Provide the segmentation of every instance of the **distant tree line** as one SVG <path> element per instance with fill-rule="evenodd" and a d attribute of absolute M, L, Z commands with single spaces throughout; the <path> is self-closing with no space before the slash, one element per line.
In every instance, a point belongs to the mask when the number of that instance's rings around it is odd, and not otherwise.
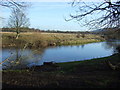
<path fill-rule="evenodd" d="M 21 30 L 21 32 L 42 32 L 38 29 L 30 28 L 26 27 L 22 27 Z M 16 28 L 4 28 L 6 27 L 2 28 L 2 32 L 16 32 Z"/>
<path fill-rule="evenodd" d="M 86 31 L 66 31 L 54 30 L 41 30 L 41 32 L 42 32 L 55 33 L 68 33 L 79 34 L 77 33 L 86 34 L 90 34 L 92 32 Z"/>
<path fill-rule="evenodd" d="M 90 34 L 92 32 L 87 31 L 81 32 L 83 31 L 67 31 L 53 30 L 44 30 L 32 28 L 26 27 L 22 27 L 21 30 L 21 32 L 42 32 L 46 33 L 44 32 L 49 33 L 68 33 L 79 34 L 77 33 L 86 34 Z M 16 32 L 16 28 L 12 28 L 4 27 L 2 28 L 2 32 Z"/>

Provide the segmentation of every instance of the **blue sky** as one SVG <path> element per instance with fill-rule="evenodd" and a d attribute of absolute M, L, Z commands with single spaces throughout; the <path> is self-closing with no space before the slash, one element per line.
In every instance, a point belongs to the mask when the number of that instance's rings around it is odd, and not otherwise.
<path fill-rule="evenodd" d="M 69 18 L 69 14 L 73 13 L 75 12 L 75 8 L 71 7 L 71 3 L 70 5 L 69 2 L 31 2 L 31 7 L 29 8 L 27 13 L 28 13 L 27 15 L 30 19 L 30 27 L 33 28 L 38 28 L 42 30 L 56 30 L 71 31 L 76 31 L 89 30 L 85 27 L 82 27 L 74 20 L 67 22 L 66 23 L 65 18 L 67 19 Z M 9 17 L 10 13 L 10 10 L 6 8 L 5 8 L 1 11 L 3 11 L 3 17 L 5 18 L 4 21 L 5 22 L 4 25 L 5 26 Z"/>
<path fill-rule="evenodd" d="M 75 9 L 71 7 L 71 5 L 67 2 L 32 2 L 32 6 L 29 10 L 29 14 L 31 25 L 31 27 L 34 27 L 45 30 L 67 30 L 67 31 L 71 30 L 75 31 L 73 30 L 83 30 L 87 29 L 83 27 L 81 29 L 81 26 L 75 21 L 71 21 L 67 22 L 66 23 L 65 18 L 67 19 L 69 18 L 69 14 L 74 12 L 75 10 Z"/>
<path fill-rule="evenodd" d="M 32 28 L 36 28 L 44 30 L 55 30 L 72 31 L 84 31 L 88 30 L 89 32 L 89 28 L 85 27 L 79 25 L 77 21 L 73 20 L 68 22 L 65 21 L 65 18 L 68 19 L 70 14 L 76 13 L 74 12 L 79 8 L 71 7 L 71 4 L 69 4 L 70 1 L 74 1 L 72 0 L 18 0 L 21 1 L 27 1 L 31 2 L 31 6 L 28 10 L 28 14 L 27 15 L 30 19 L 30 25 L 31 23 L 30 27 Z M 8 19 L 10 15 L 10 9 L 4 7 L 0 10 L 3 12 L 2 15 L 4 19 L 3 20 L 3 25 L 4 27 L 7 23 Z M 95 2 L 99 2 L 104 0 L 91 0 L 90 1 Z M 90 0 L 84 0 L 82 1 L 90 2 L 88 1 Z M 117 0 L 113 0 L 111 1 L 115 1 Z M 86 19 L 90 19 L 89 17 Z M 97 16 L 92 16 L 95 17 Z M 78 1 L 80 0 L 76 0 Z M 1 13 L 0 15 L 1 17 Z"/>

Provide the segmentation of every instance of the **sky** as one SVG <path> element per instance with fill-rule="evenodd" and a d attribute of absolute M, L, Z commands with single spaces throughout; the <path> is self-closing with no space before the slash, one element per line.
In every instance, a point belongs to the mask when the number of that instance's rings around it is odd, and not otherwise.
<path fill-rule="evenodd" d="M 27 12 L 27 16 L 30 20 L 30 27 L 33 28 L 37 28 L 43 30 L 55 30 L 72 31 L 70 30 L 74 31 L 84 30 L 87 28 L 81 28 L 81 27 L 75 20 L 67 22 L 66 20 L 65 22 L 65 19 L 69 19 L 70 17 L 69 15 L 74 12 L 75 9 L 70 6 L 72 5 L 68 2 L 31 2 L 31 6 L 28 10 Z M 7 22 L 10 15 L 10 10 L 6 8 L 4 8 L 3 13 L 3 17 L 5 18 L 4 21 L 5 22 L 3 26 L 5 26 Z"/>
<path fill-rule="evenodd" d="M 80 28 L 80 26 L 74 22 L 73 21 L 71 22 L 66 22 L 65 19 L 69 17 L 70 11 L 71 13 L 72 9 L 70 5 L 70 4 L 63 2 L 34 2 L 30 10 L 29 9 L 29 13 L 28 17 L 30 17 L 31 27 L 34 27 L 47 30 L 49 29 L 52 30 L 78 30 L 76 29 Z"/>
<path fill-rule="evenodd" d="M 72 0 L 29 0 L 31 3 L 31 8 L 30 6 L 27 12 L 27 16 L 30 20 L 30 28 L 34 28 L 44 30 L 52 30 L 69 31 L 89 31 L 89 28 L 82 26 L 79 25 L 77 21 L 74 20 L 66 22 L 65 19 L 69 19 L 71 17 L 68 15 L 75 13 L 76 8 L 75 7 L 71 7 L 71 4 L 68 2 Z M 8 19 L 10 15 L 10 10 L 7 8 L 2 8 L 2 12 L 3 12 L 2 14 L 4 19 L 3 22 L 4 22 L 3 25 L 4 27 L 7 23 Z M 25 0 L 21 0 L 23 1 Z M 89 0 L 85 0 L 87 1 Z M 58 2 L 55 2 L 56 1 Z"/>

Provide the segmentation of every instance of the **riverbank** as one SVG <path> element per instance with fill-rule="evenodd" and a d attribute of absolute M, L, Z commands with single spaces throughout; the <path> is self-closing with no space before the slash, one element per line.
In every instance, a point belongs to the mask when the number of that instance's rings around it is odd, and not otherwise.
<path fill-rule="evenodd" d="M 22 47 L 22 48 L 27 45 L 27 47 L 32 48 L 37 48 L 44 47 L 53 46 L 68 45 L 78 45 L 85 44 L 89 43 L 98 42 L 104 41 L 104 38 L 100 37 L 102 36 L 91 34 L 84 34 L 84 38 L 82 34 L 78 34 L 66 33 L 47 33 L 33 32 L 21 33 L 19 38 L 17 39 L 15 39 L 16 33 L 14 32 L 2 32 L 2 45 L 3 49 L 5 47 Z"/>
<path fill-rule="evenodd" d="M 52 66 L 51 65 L 47 65 L 34 67 L 34 69 L 15 70 L 4 70 L 2 73 L 2 79 L 3 88 L 120 88 L 120 72 L 118 71 L 111 70 L 106 64 L 105 61 L 108 60 L 112 63 L 115 64 L 119 63 L 120 61 L 120 55 L 118 54 L 114 54 L 114 55 L 107 57 L 96 59 L 81 61 L 72 62 L 62 63 L 58 63 Z"/>

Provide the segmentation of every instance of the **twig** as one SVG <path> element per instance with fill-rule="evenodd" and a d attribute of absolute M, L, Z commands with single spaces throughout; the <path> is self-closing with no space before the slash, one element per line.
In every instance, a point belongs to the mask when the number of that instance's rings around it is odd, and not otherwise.
<path fill-rule="evenodd" d="M 1 64 L 2 64 L 10 59 L 13 55 L 12 55 L 0 63 Z"/>

